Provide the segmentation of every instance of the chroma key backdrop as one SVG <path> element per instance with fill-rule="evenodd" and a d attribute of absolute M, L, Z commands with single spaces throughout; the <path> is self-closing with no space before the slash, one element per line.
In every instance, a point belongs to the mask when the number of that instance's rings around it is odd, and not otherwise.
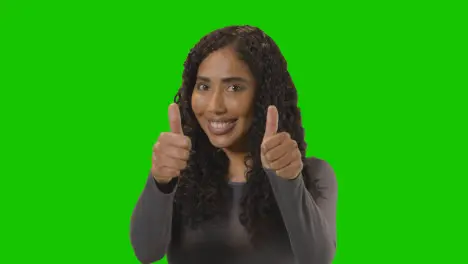
<path fill-rule="evenodd" d="M 454 2 L 432 3 L 425 1 L 328 1 L 323 2 L 221 1 L 4 1 L 0 2 L 0 56 L 1 164 L 0 168 L 1 232 L 0 263 L 138 263 L 131 246 L 129 235 L 131 213 L 142 190 L 150 168 L 152 147 L 160 133 L 169 129 L 167 109 L 180 85 L 184 61 L 190 49 L 204 34 L 221 27 L 237 24 L 247 24 L 259 27 L 273 38 L 287 59 L 290 72 L 298 91 L 308 147 L 307 155 L 324 159 L 334 168 L 338 182 L 337 226 L 338 244 L 334 264 L 359 263 L 466 263 L 465 247 L 467 234 L 466 199 L 466 92 L 466 9 Z"/>

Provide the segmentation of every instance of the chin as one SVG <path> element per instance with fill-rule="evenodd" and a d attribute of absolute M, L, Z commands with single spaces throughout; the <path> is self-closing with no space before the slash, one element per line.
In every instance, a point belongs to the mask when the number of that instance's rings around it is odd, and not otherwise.
<path fill-rule="evenodd" d="M 239 135 L 238 131 L 234 130 L 230 133 L 223 135 L 217 135 L 213 134 L 208 130 L 210 129 L 205 129 L 204 131 L 206 134 L 210 142 L 214 147 L 222 149 L 229 148 L 233 147 L 237 141 Z"/>
<path fill-rule="evenodd" d="M 228 148 L 232 146 L 234 141 L 230 138 L 223 138 L 223 136 L 209 135 L 208 133 L 208 138 L 212 145 L 217 148 Z"/>

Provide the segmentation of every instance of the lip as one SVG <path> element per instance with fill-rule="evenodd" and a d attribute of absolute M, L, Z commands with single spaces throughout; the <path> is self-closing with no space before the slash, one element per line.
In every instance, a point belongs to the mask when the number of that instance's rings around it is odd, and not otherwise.
<path fill-rule="evenodd" d="M 215 120 L 217 119 L 210 119 L 212 120 L 208 120 L 207 126 L 209 131 L 211 134 L 219 136 L 220 135 L 224 135 L 229 133 L 233 130 L 237 123 L 237 119 L 221 119 Z M 230 123 L 228 124 L 223 127 L 215 127 L 211 125 L 211 122 L 226 122 Z"/>
<path fill-rule="evenodd" d="M 209 123 L 210 122 L 230 122 L 235 121 L 238 119 L 236 118 L 225 118 L 221 119 L 207 119 Z"/>

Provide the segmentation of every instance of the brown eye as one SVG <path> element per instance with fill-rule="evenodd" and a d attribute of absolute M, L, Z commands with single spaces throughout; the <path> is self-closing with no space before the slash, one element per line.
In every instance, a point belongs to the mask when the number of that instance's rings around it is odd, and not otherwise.
<path fill-rule="evenodd" d="M 197 90 L 203 91 L 209 88 L 208 87 L 208 86 L 204 84 L 198 84 L 196 87 Z"/>
<path fill-rule="evenodd" d="M 238 91 L 242 90 L 242 87 L 238 85 L 230 85 L 228 89 L 231 91 L 237 92 Z"/>

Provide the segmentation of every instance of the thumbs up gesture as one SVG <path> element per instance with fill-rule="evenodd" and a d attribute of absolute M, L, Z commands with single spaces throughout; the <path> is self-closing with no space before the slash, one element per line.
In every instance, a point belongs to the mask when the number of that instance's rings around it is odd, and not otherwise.
<path fill-rule="evenodd" d="M 180 171 L 186 168 L 191 148 L 191 139 L 183 135 L 183 133 L 179 109 L 177 104 L 173 103 L 169 107 L 170 132 L 162 132 L 153 147 L 151 174 L 156 181 L 160 183 L 169 183 L 174 177 L 178 177 L 180 175 Z"/>
<path fill-rule="evenodd" d="M 290 138 L 289 133 L 285 132 L 277 133 L 278 127 L 278 112 L 276 106 L 269 106 L 267 114 L 266 127 L 264 137 L 261 146 L 261 160 L 264 168 L 274 170 L 279 177 L 286 179 L 294 179 L 299 175 L 303 168 L 303 162 L 302 164 L 301 154 L 296 141 Z"/>

